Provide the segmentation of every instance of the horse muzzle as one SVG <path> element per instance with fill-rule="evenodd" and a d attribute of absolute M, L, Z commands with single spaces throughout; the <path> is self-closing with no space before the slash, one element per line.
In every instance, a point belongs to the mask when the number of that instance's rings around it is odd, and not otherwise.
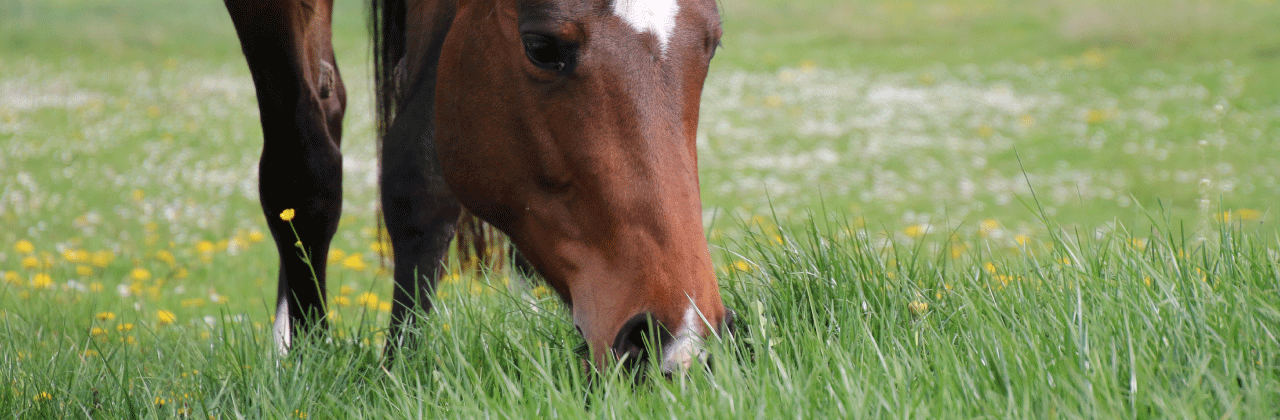
<path fill-rule="evenodd" d="M 629 319 L 618 332 L 611 349 L 617 361 L 634 370 L 651 361 L 657 361 L 662 373 L 667 376 L 686 371 L 697 364 L 707 365 L 709 357 L 704 344 L 705 331 L 709 331 L 705 322 L 694 309 L 685 314 L 682 324 L 673 332 L 668 328 L 651 313 L 638 314 Z M 733 312 L 726 310 L 725 317 L 717 330 L 723 330 L 732 326 Z M 651 354 L 656 350 L 658 354 Z"/>

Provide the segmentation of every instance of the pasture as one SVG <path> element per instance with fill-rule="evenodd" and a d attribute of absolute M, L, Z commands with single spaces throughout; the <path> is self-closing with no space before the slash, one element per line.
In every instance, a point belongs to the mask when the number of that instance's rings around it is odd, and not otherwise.
<path fill-rule="evenodd" d="M 253 87 L 227 14 L 218 2 L 19 0 L 0 3 L 0 412 L 15 418 L 778 418 L 997 417 L 1070 418 L 1276 418 L 1280 413 L 1280 250 L 1273 202 L 1280 193 L 1280 8 L 1275 0 L 970 1 L 746 0 L 722 2 L 725 38 L 704 91 L 699 147 L 705 219 L 725 297 L 744 328 L 711 346 L 715 370 L 636 384 L 617 371 L 593 378 L 581 368 L 580 340 L 552 293 L 507 271 L 476 273 L 456 269 L 444 282 L 422 346 L 385 371 L 377 364 L 392 291 L 376 230 L 376 182 L 367 39 L 361 2 L 338 1 L 334 45 L 350 94 L 344 143 L 345 211 L 329 262 L 333 341 L 301 344 L 289 358 L 273 355 L 270 337 L 277 261 L 257 200 L 256 164 L 261 144 Z"/>

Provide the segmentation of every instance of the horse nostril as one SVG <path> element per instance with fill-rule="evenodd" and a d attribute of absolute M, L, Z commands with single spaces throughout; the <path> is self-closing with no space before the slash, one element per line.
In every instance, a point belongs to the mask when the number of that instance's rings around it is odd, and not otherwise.
<path fill-rule="evenodd" d="M 617 334 L 612 347 L 615 356 L 629 367 L 635 367 L 647 361 L 651 355 L 650 350 L 660 352 L 664 343 L 668 342 L 671 336 L 665 327 L 650 313 L 642 313 L 634 316 L 624 324 Z"/>

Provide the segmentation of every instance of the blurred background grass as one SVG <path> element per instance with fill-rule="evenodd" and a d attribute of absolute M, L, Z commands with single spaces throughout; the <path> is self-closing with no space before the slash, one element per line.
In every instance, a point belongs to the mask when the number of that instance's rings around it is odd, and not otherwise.
<path fill-rule="evenodd" d="M 1274 0 L 1182 1 L 955 1 L 747 0 L 721 2 L 726 36 L 707 83 L 699 142 L 704 200 L 725 292 L 755 333 L 726 351 L 759 351 L 710 375 L 664 383 L 653 393 L 615 392 L 601 408 L 661 415 L 676 409 L 731 417 L 750 407 L 785 414 L 798 410 L 929 414 L 966 412 L 1105 417 L 1112 413 L 1181 417 L 1229 416 L 1242 398 L 1262 416 L 1274 414 L 1275 386 L 1274 305 L 1274 199 L 1280 192 L 1280 5 Z M 13 393 L 0 392 L 0 406 L 25 406 L 29 413 L 63 413 L 106 400 L 106 412 L 172 415 L 201 406 L 173 404 L 188 390 L 216 413 L 254 413 L 282 417 L 360 408 L 385 414 L 413 408 L 475 414 L 504 403 L 527 417 L 546 409 L 581 410 L 584 389 L 570 361 L 576 337 L 546 290 L 523 290 L 505 278 L 446 277 L 428 342 L 451 347 L 411 365 L 441 368 L 417 384 L 362 388 L 365 372 L 336 378 L 328 373 L 372 364 L 391 286 L 378 265 L 367 46 L 360 1 L 338 1 L 334 44 L 351 94 L 345 142 L 346 202 L 331 269 L 335 331 L 366 346 L 321 352 L 297 359 L 317 368 L 286 378 L 265 366 L 277 256 L 267 240 L 256 196 L 256 164 L 261 141 L 252 86 L 228 17 L 219 2 L 18 0 L 0 3 L 0 311 L 5 327 L 3 361 Z M 670 404 L 688 386 L 720 399 Z M 552 398 L 526 392 L 568 377 Z M 1142 393 L 1127 385 L 1140 377 Z"/>

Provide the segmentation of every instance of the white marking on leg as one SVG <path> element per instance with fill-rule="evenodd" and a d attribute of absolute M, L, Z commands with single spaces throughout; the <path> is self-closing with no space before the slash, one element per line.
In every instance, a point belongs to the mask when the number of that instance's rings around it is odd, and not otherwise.
<path fill-rule="evenodd" d="M 678 0 L 614 0 L 613 13 L 624 21 L 635 30 L 642 33 L 647 32 L 652 33 L 658 40 L 661 53 L 665 55 L 669 41 L 674 32 L 676 24 L 676 17 L 679 11 Z"/>
<path fill-rule="evenodd" d="M 292 337 L 291 330 L 291 322 L 286 298 L 282 297 L 279 301 L 275 318 L 273 325 L 273 339 L 278 351 L 282 355 L 286 354 L 290 346 Z"/>

